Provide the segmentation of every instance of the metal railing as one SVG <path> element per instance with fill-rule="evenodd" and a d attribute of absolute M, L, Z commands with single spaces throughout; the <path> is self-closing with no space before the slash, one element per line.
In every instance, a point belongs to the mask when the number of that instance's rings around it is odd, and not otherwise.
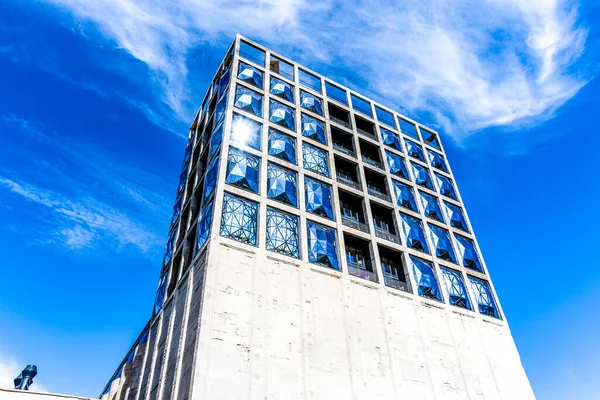
<path fill-rule="evenodd" d="M 351 124 L 336 117 L 329 115 L 330 120 L 334 122 L 347 128 L 352 129 L 352 128 Z"/>
<path fill-rule="evenodd" d="M 378 279 L 377 274 L 371 271 L 367 270 L 365 266 L 351 261 L 347 261 L 348 267 L 348 271 L 350 275 L 373 282 L 378 283 Z"/>
<path fill-rule="evenodd" d="M 337 181 L 344 184 L 354 188 L 362 191 L 362 188 L 359 182 L 353 180 L 341 175 L 337 175 Z"/>
<path fill-rule="evenodd" d="M 391 201 L 389 196 L 386 194 L 378 190 L 371 187 L 368 187 L 368 193 L 376 197 L 389 202 Z"/>
<path fill-rule="evenodd" d="M 375 134 L 372 132 L 367 131 L 360 128 L 357 128 L 357 132 L 362 135 L 371 139 L 376 140 L 377 140 Z"/>
<path fill-rule="evenodd" d="M 391 275 L 385 274 L 383 274 L 384 282 L 385 285 L 392 288 L 407 292 L 409 292 L 408 284 L 405 282 L 400 281 L 397 277 Z"/>
<path fill-rule="evenodd" d="M 379 228 L 375 227 L 375 235 L 380 238 L 393 242 L 400 245 L 401 243 L 400 238 L 397 236 L 389 232 Z"/>
<path fill-rule="evenodd" d="M 375 160 L 365 155 L 363 155 L 362 158 L 364 162 L 371 165 L 383 170 L 384 168 L 382 163 Z"/>
<path fill-rule="evenodd" d="M 349 227 L 362 231 L 366 233 L 369 233 L 369 229 L 367 225 L 363 223 L 351 218 L 344 215 L 342 215 L 342 224 Z"/>
<path fill-rule="evenodd" d="M 354 151 L 346 147 L 342 144 L 338 142 L 333 142 L 333 148 L 337 150 L 353 157 L 356 157 L 356 155 Z"/>

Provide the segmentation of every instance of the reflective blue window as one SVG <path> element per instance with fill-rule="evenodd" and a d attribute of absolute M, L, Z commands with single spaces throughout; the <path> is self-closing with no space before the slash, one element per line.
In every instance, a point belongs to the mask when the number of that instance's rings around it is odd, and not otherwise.
<path fill-rule="evenodd" d="M 346 95 L 346 91 L 343 89 L 328 82 L 325 83 L 327 96 L 331 99 L 333 99 L 345 105 L 348 105 L 347 97 Z"/>
<path fill-rule="evenodd" d="M 352 105 L 354 109 L 355 110 L 360 112 L 370 117 L 373 117 L 371 106 L 369 102 L 352 94 L 351 95 Z"/>
<path fill-rule="evenodd" d="M 303 166 L 304 168 L 319 174 L 329 177 L 329 172 L 328 161 L 326 152 L 317 148 L 306 143 L 303 143 Z"/>
<path fill-rule="evenodd" d="M 495 301 L 488 282 L 471 276 L 468 276 L 472 291 L 475 297 L 474 299 L 478 306 L 478 309 L 481 314 L 496 318 L 500 319 L 500 317 Z"/>
<path fill-rule="evenodd" d="M 224 94 L 223 96 L 218 102 L 215 108 L 214 118 L 215 124 L 218 124 L 222 120 L 225 115 L 226 110 L 227 106 L 227 102 L 228 98 L 227 94 Z"/>
<path fill-rule="evenodd" d="M 204 245 L 208 239 L 210 235 L 212 222 L 213 218 L 214 202 L 211 201 L 206 207 L 202 210 L 199 222 L 198 228 L 197 249 L 200 250 Z"/>
<path fill-rule="evenodd" d="M 440 154 L 436 152 L 431 150 L 427 150 L 428 155 L 430 162 L 433 167 L 443 171 L 448 172 L 447 166 L 443 156 Z"/>
<path fill-rule="evenodd" d="M 424 156 L 423 153 L 421 146 L 414 142 L 410 140 L 405 140 L 405 142 L 407 150 L 408 155 L 421 161 L 425 162 Z"/>
<path fill-rule="evenodd" d="M 429 253 L 428 247 L 425 236 L 422 224 L 420 220 L 414 218 L 400 212 L 401 218 L 401 229 L 403 233 L 405 244 L 406 242 L 407 247 L 427 253 Z"/>
<path fill-rule="evenodd" d="M 384 123 L 389 126 L 393 128 L 395 128 L 395 124 L 393 115 L 390 113 L 376 106 L 375 105 L 376 114 L 378 121 Z"/>
<path fill-rule="evenodd" d="M 416 126 L 412 123 L 404 119 L 399 117 L 398 120 L 402 133 L 415 139 L 419 140 L 419 137 L 416 128 Z"/>
<path fill-rule="evenodd" d="M 307 115 L 302 114 L 302 135 L 312 139 L 318 141 L 323 144 L 327 144 L 324 128 L 323 122 Z"/>
<path fill-rule="evenodd" d="M 267 250 L 276 252 L 293 257 L 299 258 L 299 250 L 298 217 L 289 214 L 272 208 L 267 208 L 266 239 L 266 246 Z"/>
<path fill-rule="evenodd" d="M 221 123 L 214 131 L 212 135 L 211 135 L 209 147 L 209 159 L 217 152 L 222 142 L 223 137 L 224 123 Z"/>
<path fill-rule="evenodd" d="M 219 162 L 219 158 L 217 155 L 209 165 L 205 176 L 204 191 L 203 201 L 209 198 L 209 197 L 213 192 L 216 186 L 217 182 L 218 170 Z"/>
<path fill-rule="evenodd" d="M 331 187 L 329 185 L 313 180 L 305 176 L 306 211 L 318 215 L 332 219 L 334 219 L 334 212 L 333 214 Z"/>
<path fill-rule="evenodd" d="M 271 55 L 270 60 L 270 64 L 269 66 L 271 71 L 287 78 L 294 81 L 294 69 L 293 65 L 276 57 L 273 55 Z"/>
<path fill-rule="evenodd" d="M 449 296 L 449 301 L 451 305 L 471 310 L 471 306 L 463 278 L 461 273 L 451 269 L 440 267 L 442 275 L 442 280 Z"/>
<path fill-rule="evenodd" d="M 267 166 L 267 197 L 274 199 L 293 206 L 297 207 L 297 173 L 295 172 L 279 166 L 275 164 L 269 163 Z"/>
<path fill-rule="evenodd" d="M 448 178 L 435 172 L 435 177 L 437 185 L 439 189 L 439 193 L 443 195 L 452 199 L 457 200 L 457 195 L 452 181 Z"/>
<path fill-rule="evenodd" d="M 431 263 L 413 256 L 410 256 L 413 272 L 418 289 L 418 293 L 420 296 L 440 301 L 442 301 L 442 295 Z"/>
<path fill-rule="evenodd" d="M 261 138 L 262 124 L 239 114 L 234 113 L 230 135 L 231 140 L 237 144 L 244 145 L 257 150 L 260 150 L 261 146 Z"/>
<path fill-rule="evenodd" d="M 168 281 L 168 271 L 160 277 L 157 288 L 156 293 L 154 305 L 154 315 L 158 314 L 162 307 L 166 298 L 166 289 Z"/>
<path fill-rule="evenodd" d="M 336 245 L 336 233 L 335 229 L 326 227 L 311 221 L 307 220 L 309 262 L 338 270 L 340 269 L 338 263 Z"/>
<path fill-rule="evenodd" d="M 271 100 L 270 102 L 269 121 L 292 130 L 295 130 L 294 111 L 293 109 L 277 101 Z"/>
<path fill-rule="evenodd" d="M 483 269 L 478 253 L 472 240 L 469 239 L 460 235 L 454 234 L 455 239 L 457 244 L 458 252 L 462 261 L 463 266 L 483 273 Z"/>
<path fill-rule="evenodd" d="M 177 196 L 175 204 L 173 208 L 173 212 L 171 221 L 171 225 L 177 220 L 180 214 L 182 208 L 183 200 L 183 194 L 179 194 L 181 195 Z"/>
<path fill-rule="evenodd" d="M 398 136 L 393 132 L 389 130 L 384 128 L 380 128 L 381 136 L 382 136 L 382 140 L 384 144 L 394 148 L 399 151 L 402 151 L 402 149 Z"/>
<path fill-rule="evenodd" d="M 292 137 L 271 129 L 269 132 L 269 147 L 268 151 L 270 155 L 280 158 L 296 165 L 296 140 Z"/>
<path fill-rule="evenodd" d="M 282 80 L 272 77 L 271 76 L 270 83 L 270 93 L 293 103 L 294 99 L 293 86 Z"/>
<path fill-rule="evenodd" d="M 423 140 L 425 143 L 434 148 L 439 150 L 440 149 L 440 145 L 436 134 L 427 130 L 423 129 L 420 129 Z"/>
<path fill-rule="evenodd" d="M 435 251 L 435 256 L 441 259 L 455 263 L 456 263 L 456 258 L 450 237 L 448 231 L 432 224 L 428 224 L 430 235 L 431 241 Z"/>
<path fill-rule="evenodd" d="M 241 40 L 239 52 L 240 56 L 263 67 L 264 67 L 265 61 L 266 55 L 265 57 L 265 52 Z"/>
<path fill-rule="evenodd" d="M 242 86 L 238 85 L 236 89 L 236 93 L 234 101 L 234 106 L 238 108 L 246 111 L 252 114 L 257 116 L 262 117 L 262 95 L 252 90 L 246 88 Z"/>
<path fill-rule="evenodd" d="M 177 232 L 177 229 L 172 229 L 169 234 L 165 247 L 165 252 L 163 261 L 163 265 L 165 265 L 171 260 L 173 253 L 175 245 L 175 240 Z"/>
<path fill-rule="evenodd" d="M 397 181 L 392 179 L 393 187 L 397 205 L 409 209 L 413 211 L 418 211 L 412 188 Z"/>
<path fill-rule="evenodd" d="M 466 220 L 461 209 L 457 206 L 454 205 L 447 202 L 444 202 L 445 211 L 450 221 L 450 225 L 455 228 L 462 230 L 466 232 L 469 232 Z"/>
<path fill-rule="evenodd" d="M 431 178 L 427 169 L 418 164 L 411 162 L 412 171 L 415 179 L 416 184 L 427 188 L 434 191 L 433 184 Z"/>
<path fill-rule="evenodd" d="M 220 231 L 221 236 L 227 237 L 241 242 L 253 245 L 257 245 L 257 226 L 258 204 L 254 202 L 225 193 L 223 200 L 223 207 Z"/>
<path fill-rule="evenodd" d="M 186 165 L 189 161 L 190 160 L 194 144 L 194 141 L 190 138 L 187 143 L 186 146 L 184 153 L 184 158 L 183 165 Z"/>
<path fill-rule="evenodd" d="M 222 75 L 219 84 L 219 94 L 223 94 L 227 88 L 230 82 L 231 78 L 231 70 L 229 67 Z"/>
<path fill-rule="evenodd" d="M 389 171 L 393 174 L 408 180 L 410 179 L 408 171 L 403 157 L 400 156 L 386 150 L 385 150 Z"/>
<path fill-rule="evenodd" d="M 318 92 L 321 92 L 321 79 L 314 75 L 299 68 L 298 72 L 298 76 L 300 84 L 304 86 L 312 89 Z"/>
<path fill-rule="evenodd" d="M 259 189 L 259 174 L 260 158 L 240 150 L 234 147 L 230 147 L 229 150 L 226 177 L 226 183 L 227 183 L 258 193 Z"/>
<path fill-rule="evenodd" d="M 437 198 L 421 191 L 419 191 L 419 195 L 421 202 L 422 207 L 426 216 L 441 222 L 445 222 L 444 221 L 440 207 Z"/>
<path fill-rule="evenodd" d="M 321 100 L 315 96 L 303 90 L 300 90 L 300 104 L 302 108 L 309 110 L 318 114 L 322 116 L 323 112 L 321 102 Z"/>
<path fill-rule="evenodd" d="M 263 88 L 263 73 L 257 69 L 245 63 L 241 62 L 239 63 L 238 78 L 241 80 L 255 86 L 259 88 Z"/>
<path fill-rule="evenodd" d="M 187 181 L 187 166 L 185 166 L 185 169 L 181 172 L 179 181 L 178 188 L 177 192 L 180 193 L 184 188 Z"/>

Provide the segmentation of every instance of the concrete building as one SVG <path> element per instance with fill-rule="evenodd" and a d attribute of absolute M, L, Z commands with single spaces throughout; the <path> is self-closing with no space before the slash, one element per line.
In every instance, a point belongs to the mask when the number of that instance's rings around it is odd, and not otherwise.
<path fill-rule="evenodd" d="M 89 398 L 87 398 L 76 396 L 57 394 L 42 392 L 38 392 L 34 390 L 19 390 L 3 388 L 0 388 L 0 400 L 92 400 Z"/>
<path fill-rule="evenodd" d="M 153 315 L 101 395 L 102 399 L 370 399 L 534 399 L 533 395 L 437 132 L 238 35 L 220 67 L 190 129 Z"/>

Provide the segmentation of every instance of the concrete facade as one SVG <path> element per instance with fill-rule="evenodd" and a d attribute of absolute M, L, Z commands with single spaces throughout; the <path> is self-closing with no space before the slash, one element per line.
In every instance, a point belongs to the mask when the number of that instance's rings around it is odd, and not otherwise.
<path fill-rule="evenodd" d="M 29 390 L 26 391 L 0 388 L 0 400 L 91 400 L 83 397 L 66 395 L 41 392 Z"/>
<path fill-rule="evenodd" d="M 533 394 L 454 181 L 450 167 L 437 170 L 430 154 L 439 156 L 448 165 L 437 133 L 238 35 L 216 77 L 191 128 L 170 235 L 158 290 L 154 315 L 100 396 L 106 399 L 531 399 Z M 270 209 L 297 217 L 297 258 L 269 250 L 267 216 Z M 225 197 L 230 195 L 256 205 L 251 241 L 233 238 L 223 230 Z M 397 183 L 410 188 L 417 197 L 423 192 L 443 207 L 445 203 L 463 210 L 465 227 L 456 228 L 447 213 L 434 220 L 422 204 L 411 210 L 394 198 Z M 256 188 L 252 190 L 229 184 L 228 155 L 232 146 L 259 160 Z M 295 173 L 297 205 L 284 204 L 268 195 L 268 165 L 272 164 Z M 310 222 L 334 231 L 336 266 L 313 261 L 314 252 L 307 231 Z M 424 170 L 431 177 L 442 176 L 454 185 L 455 195 L 450 199 L 438 183 L 425 187 L 414 172 L 404 178 L 392 173 L 387 153 L 403 158 L 409 169 Z M 332 218 L 309 212 L 304 183 L 311 179 L 331 187 Z M 258 149 L 230 137 L 234 113 L 262 125 Z M 272 128 L 295 139 L 295 164 L 270 154 L 269 133 Z M 303 162 L 304 142 L 327 153 L 328 177 L 308 169 Z M 295 130 L 272 122 L 270 106 L 274 100 L 293 110 Z M 402 221 L 407 216 L 422 224 L 424 249 L 411 244 Z M 321 122 L 325 133 L 322 143 L 301 133 L 303 114 Z M 464 281 L 463 305 L 443 281 L 442 270 L 451 270 Z M 293 102 L 274 96 L 268 85 L 274 77 L 292 86 Z M 260 96 L 260 110 L 240 107 L 236 92 L 238 87 Z M 237 75 L 242 62 L 262 74 L 262 87 L 253 86 Z M 414 258 L 430 264 L 437 290 L 415 273 Z M 467 265 L 467 256 L 460 253 L 460 238 L 473 244 L 479 268 Z M 299 103 L 302 93 L 309 93 L 320 101 L 322 112 L 307 109 Z M 429 230 L 436 228 L 448 234 L 449 258 Z M 211 160 L 218 160 L 215 189 L 206 196 Z M 471 277 L 488 285 L 490 295 L 482 298 L 470 283 Z M 357 182 L 344 181 L 339 165 L 353 165 Z M 320 92 L 299 78 L 300 69 L 319 79 Z M 376 223 L 381 212 L 389 214 L 390 230 L 383 233 Z M 408 143 L 417 144 L 427 156 L 421 160 L 411 158 Z M 384 130 L 392 130 L 399 140 L 396 149 L 385 143 Z M 357 199 L 359 217 L 348 219 L 348 199 Z M 289 63 L 294 72 L 286 77 L 272 61 Z M 258 60 L 248 53 L 240 54 L 242 43 L 265 57 Z M 346 134 L 350 141 L 348 150 L 335 145 L 337 138 Z M 380 119 L 378 108 L 393 116 L 393 127 Z M 355 109 L 355 96 L 369 105 L 370 111 Z M 332 115 L 339 110 L 349 113 L 347 124 Z M 359 259 L 353 258 L 354 243 L 364 243 Z M 401 119 L 415 128 L 414 137 L 399 124 Z M 332 85 L 344 92 L 346 100 L 329 92 Z M 216 145 L 211 144 L 219 126 L 224 133 Z M 385 273 L 391 256 L 396 276 Z M 481 303 L 492 298 L 493 314 Z M 371 159 L 371 149 L 376 149 L 380 161 Z M 217 156 L 208 156 L 214 146 Z M 438 145 L 425 138 L 435 137 Z M 223 83 L 228 70 L 231 78 Z"/>

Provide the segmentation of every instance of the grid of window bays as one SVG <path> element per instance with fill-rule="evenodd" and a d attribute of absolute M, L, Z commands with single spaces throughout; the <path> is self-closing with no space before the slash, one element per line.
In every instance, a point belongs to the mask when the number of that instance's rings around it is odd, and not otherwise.
<path fill-rule="evenodd" d="M 300 69 L 287 68 L 283 59 L 269 65 L 270 77 L 266 76 L 262 51 L 242 42 L 236 79 L 227 79 L 220 89 L 223 94 L 215 108 L 215 121 L 209 143 L 209 160 L 204 185 L 203 204 L 198 227 L 198 246 L 202 247 L 210 235 L 214 210 L 212 195 L 216 186 L 220 157 L 226 162 L 225 184 L 260 194 L 262 179 L 266 180 L 266 197 L 296 209 L 300 206 L 298 198 L 303 195 L 305 212 L 333 221 L 337 218 L 332 191 L 342 189 L 346 179 L 354 182 L 353 188 L 362 191 L 360 168 L 351 158 L 358 158 L 356 146 L 362 156 L 369 195 L 382 194 L 397 207 L 390 220 L 381 219 L 372 212 L 376 229 L 389 233 L 384 238 L 400 237 L 403 245 L 446 262 L 437 271 L 431 262 L 413 255 L 407 256 L 410 264 L 407 268 L 414 278 L 418 295 L 443 302 L 442 284 L 450 304 L 500 318 L 488 281 L 460 272 L 460 267 L 483 273 L 483 267 L 474 241 L 456 231 L 470 232 L 443 154 L 436 135 L 384 110 L 353 94 L 348 97 L 344 90 Z M 339 257 L 343 252 L 338 247 L 340 233 L 346 238 L 346 230 L 342 232 L 307 218 L 305 234 L 300 233 L 300 217 L 269 205 L 265 216 L 259 216 L 259 203 L 225 191 L 221 219 L 213 225 L 220 235 L 243 243 L 258 246 L 258 223 L 266 224 L 265 249 L 296 258 L 301 258 L 302 241 L 306 240 L 309 262 L 341 271 Z M 228 90 L 234 90 L 232 121 L 229 136 L 231 144 L 226 155 L 218 154 L 223 137 L 223 117 L 226 112 L 225 101 Z M 364 268 L 371 262 L 359 245 L 349 246 L 345 239 L 347 264 Z M 380 250 L 380 260 L 385 282 L 400 278 L 397 265 L 401 260 L 388 258 Z M 343 219 L 364 220 L 364 209 L 370 201 L 363 193 L 358 211 L 348 210 L 341 196 L 340 213 Z M 353 173 L 348 173 L 337 165 L 337 157 L 353 166 Z M 300 178 L 297 171 L 288 167 L 286 162 L 313 173 Z M 336 164 L 330 165 L 330 146 L 344 153 L 343 157 L 335 153 Z M 340 185 L 333 185 L 316 177 L 332 178 L 332 168 Z M 262 134 L 267 134 L 268 149 L 261 149 Z M 261 162 L 266 162 L 266 176 L 260 177 Z M 331 127 L 330 144 L 325 123 L 327 116 Z M 388 186 L 386 170 L 391 176 L 391 190 Z M 382 178 L 370 181 L 370 175 Z"/>

